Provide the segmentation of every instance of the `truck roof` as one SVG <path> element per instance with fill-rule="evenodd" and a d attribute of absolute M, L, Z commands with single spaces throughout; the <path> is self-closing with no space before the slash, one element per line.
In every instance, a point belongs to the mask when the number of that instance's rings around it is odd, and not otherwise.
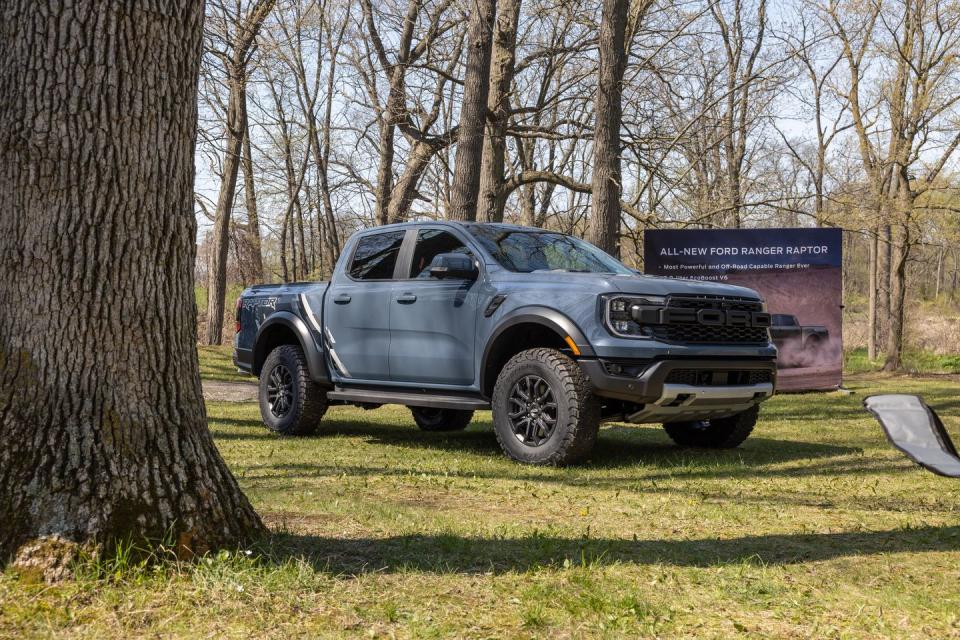
<path fill-rule="evenodd" d="M 490 227 L 507 231 L 524 232 L 535 232 L 533 231 L 556 233 L 563 233 L 546 229 L 495 222 L 473 222 L 446 220 L 420 220 L 416 221 L 408 221 L 360 229 L 355 233 L 363 233 L 378 232 L 393 229 L 403 229 L 422 226 L 450 226 L 459 227 L 465 229 L 476 226 Z"/>

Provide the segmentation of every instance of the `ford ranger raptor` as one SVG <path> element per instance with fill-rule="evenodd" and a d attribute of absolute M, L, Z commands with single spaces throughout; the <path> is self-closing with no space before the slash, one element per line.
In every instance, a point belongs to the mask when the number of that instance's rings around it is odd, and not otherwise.
<path fill-rule="evenodd" d="M 602 422 L 662 423 L 668 435 L 681 447 L 734 448 L 747 438 L 757 421 L 759 404 L 773 394 L 776 380 L 776 351 L 769 334 L 771 319 L 760 296 L 753 290 L 729 285 L 643 276 L 585 241 L 564 233 L 502 224 L 415 222 L 361 230 L 349 238 L 329 282 L 252 285 L 237 301 L 234 364 L 259 379 L 259 406 L 265 426 L 281 435 L 307 435 L 316 432 L 329 405 L 346 403 L 371 408 L 386 404 L 406 405 L 421 430 L 454 431 L 468 427 L 476 410 L 491 409 L 496 437 L 505 453 L 520 463 L 571 464 L 589 456 Z"/>

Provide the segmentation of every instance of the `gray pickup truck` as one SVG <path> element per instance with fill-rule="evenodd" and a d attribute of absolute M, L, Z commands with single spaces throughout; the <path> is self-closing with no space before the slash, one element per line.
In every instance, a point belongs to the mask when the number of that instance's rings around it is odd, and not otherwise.
<path fill-rule="evenodd" d="M 768 335 L 771 319 L 758 293 L 742 287 L 642 276 L 584 240 L 558 232 L 499 224 L 416 222 L 357 231 L 347 243 L 329 282 L 258 285 L 245 289 L 237 303 L 234 364 L 259 378 L 260 410 L 266 427 L 285 436 L 313 434 L 330 404 L 347 403 L 370 408 L 389 403 L 408 406 L 417 425 L 428 432 L 466 429 L 475 410 L 492 409 L 495 434 L 505 453 L 518 461 L 537 464 L 566 464 L 582 460 L 592 451 L 601 421 L 662 423 L 670 437 L 681 446 L 735 448 L 750 434 L 757 420 L 759 403 L 774 394 L 776 350 Z"/>

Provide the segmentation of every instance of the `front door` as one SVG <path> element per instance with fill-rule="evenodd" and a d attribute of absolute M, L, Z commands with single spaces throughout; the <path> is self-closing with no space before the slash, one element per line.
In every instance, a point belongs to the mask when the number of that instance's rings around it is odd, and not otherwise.
<path fill-rule="evenodd" d="M 404 230 L 365 234 L 359 238 L 351 259 L 342 272 L 335 274 L 327 293 L 324 308 L 324 332 L 325 344 L 334 367 L 342 377 L 354 380 L 389 380 L 389 320 L 394 273 L 404 236 Z"/>
<path fill-rule="evenodd" d="M 393 283 L 390 314 L 390 376 L 393 381 L 468 386 L 474 382 L 476 370 L 474 350 L 479 282 L 453 278 L 437 279 L 430 276 L 429 266 L 435 254 L 456 252 L 471 253 L 462 239 L 450 230 L 434 228 L 419 228 L 405 281 L 400 279 Z"/>

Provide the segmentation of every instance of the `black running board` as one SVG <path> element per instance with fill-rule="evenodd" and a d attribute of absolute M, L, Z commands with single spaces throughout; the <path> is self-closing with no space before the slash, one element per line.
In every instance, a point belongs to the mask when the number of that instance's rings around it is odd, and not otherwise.
<path fill-rule="evenodd" d="M 919 396 L 911 395 L 892 394 L 871 396 L 864 400 L 865 407 L 878 419 L 888 439 L 893 446 L 919 465 L 939 475 L 950 477 L 960 477 L 960 458 L 939 417 Z"/>
<path fill-rule="evenodd" d="M 443 409 L 474 410 L 490 409 L 489 402 L 478 396 L 445 394 L 440 393 L 400 391 L 378 389 L 338 387 L 331 391 L 327 392 L 327 399 L 362 404 L 392 404 Z"/>

